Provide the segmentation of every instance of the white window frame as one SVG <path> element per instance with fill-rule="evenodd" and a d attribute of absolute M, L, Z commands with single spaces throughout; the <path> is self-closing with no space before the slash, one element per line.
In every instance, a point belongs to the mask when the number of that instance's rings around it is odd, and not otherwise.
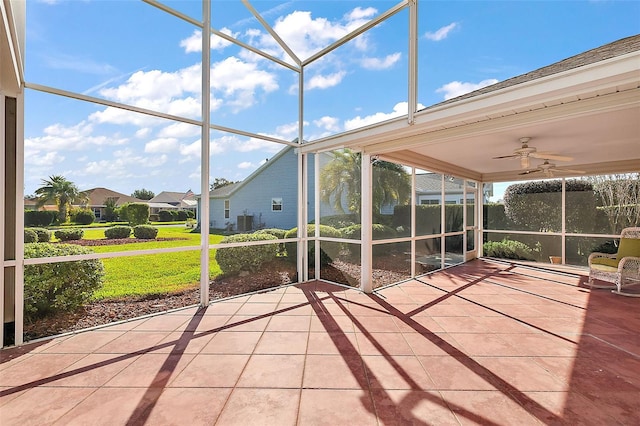
<path fill-rule="evenodd" d="M 230 219 L 230 199 L 225 199 L 224 202 L 224 219 Z"/>
<path fill-rule="evenodd" d="M 271 211 L 274 212 L 282 212 L 283 210 L 283 199 L 280 197 L 273 197 L 271 201 Z M 275 208 L 279 206 L 279 209 Z"/>

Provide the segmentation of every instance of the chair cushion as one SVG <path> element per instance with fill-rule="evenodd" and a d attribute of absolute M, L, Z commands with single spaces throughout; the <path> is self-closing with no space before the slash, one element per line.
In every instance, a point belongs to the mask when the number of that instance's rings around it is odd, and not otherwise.
<path fill-rule="evenodd" d="M 601 266 L 605 266 L 617 269 L 619 262 L 619 260 L 615 258 L 597 257 L 596 257 L 591 260 L 591 264 L 592 268 L 595 265 Z M 596 269 L 602 270 L 603 269 L 597 268 L 593 268 Z"/>
<path fill-rule="evenodd" d="M 595 270 L 603 272 L 616 273 L 618 270 L 617 265 L 615 266 L 611 266 L 602 264 L 598 264 L 593 262 L 592 263 L 590 267 L 593 270 Z M 618 261 L 615 259 L 604 259 L 600 258 L 599 260 L 607 260 Z"/>
<path fill-rule="evenodd" d="M 619 261 L 624 257 L 633 256 L 640 257 L 640 239 L 634 238 L 621 238 L 619 247 L 617 253 L 616 259 Z"/>

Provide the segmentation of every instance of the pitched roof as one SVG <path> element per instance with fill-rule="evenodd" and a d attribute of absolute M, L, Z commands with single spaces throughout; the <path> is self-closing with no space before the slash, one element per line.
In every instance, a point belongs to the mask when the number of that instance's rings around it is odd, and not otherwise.
<path fill-rule="evenodd" d="M 271 165 L 276 160 L 283 156 L 288 151 L 293 149 L 293 147 L 287 145 L 273 156 L 271 159 L 269 159 L 259 167 L 245 179 L 243 181 L 232 184 L 210 191 L 210 198 L 223 198 L 227 197 L 231 195 L 240 188 L 252 180 L 260 174 L 265 169 Z M 297 139 L 293 140 L 297 142 Z"/>
<path fill-rule="evenodd" d="M 441 192 L 441 174 L 426 173 L 428 174 L 416 174 L 416 192 L 420 193 L 435 192 Z M 463 185 L 456 181 L 451 181 L 445 178 L 444 182 L 445 191 L 458 192 L 463 192 Z"/>
<path fill-rule="evenodd" d="M 210 192 L 210 197 L 215 198 L 220 198 L 225 197 L 230 195 L 240 186 L 242 182 L 237 182 L 235 183 L 229 184 L 222 187 L 217 188 L 211 191 Z"/>
<path fill-rule="evenodd" d="M 125 203 L 132 203 L 136 202 L 139 203 L 145 201 L 105 188 L 95 188 L 83 191 L 82 192 L 86 194 L 89 200 L 87 205 L 92 206 L 103 206 L 106 204 L 106 200 L 111 198 L 115 200 L 115 204 L 119 206 Z"/>
<path fill-rule="evenodd" d="M 581 53 L 544 67 L 532 71 L 494 84 L 447 100 L 425 108 L 426 110 L 434 107 L 456 102 L 465 99 L 513 86 L 584 66 L 602 61 L 633 52 L 640 51 L 640 34 L 621 39 L 613 42 Z"/>
<path fill-rule="evenodd" d="M 186 192 L 179 192 L 163 191 L 153 197 L 149 202 L 160 203 L 174 203 L 178 204 L 185 199 L 191 198 L 195 195 L 190 190 Z"/>

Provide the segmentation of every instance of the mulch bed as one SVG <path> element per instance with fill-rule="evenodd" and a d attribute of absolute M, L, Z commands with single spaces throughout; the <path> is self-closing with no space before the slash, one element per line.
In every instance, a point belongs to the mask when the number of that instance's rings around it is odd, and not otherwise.
<path fill-rule="evenodd" d="M 152 241 L 163 241 L 186 240 L 183 238 L 156 238 L 152 240 L 147 239 L 129 238 L 125 238 L 121 239 L 90 239 L 72 240 L 61 242 L 67 244 L 73 244 L 83 246 L 98 246 L 115 245 L 119 245 L 135 243 L 144 243 Z"/>
<path fill-rule="evenodd" d="M 200 304 L 200 289 L 195 288 L 172 294 L 122 298 L 115 300 L 102 300 L 88 304 L 75 312 L 52 315 L 24 325 L 25 341 L 66 333 L 170 310 Z M 239 275 L 228 277 L 221 276 L 210 282 L 209 291 L 210 300 L 217 300 L 297 282 L 296 265 L 283 259 L 263 266 L 258 273 Z M 396 258 L 393 254 L 383 257 L 376 257 L 375 267 L 373 276 L 375 288 L 409 278 L 410 266 L 401 258 Z M 321 267 L 320 278 L 358 288 L 360 281 L 360 265 L 336 259 L 331 265 Z M 92 243 L 82 245 L 122 244 L 149 241 L 130 238 L 119 240 L 80 240 L 76 243 L 92 241 Z M 310 270 L 310 277 L 314 277 L 314 271 Z"/>

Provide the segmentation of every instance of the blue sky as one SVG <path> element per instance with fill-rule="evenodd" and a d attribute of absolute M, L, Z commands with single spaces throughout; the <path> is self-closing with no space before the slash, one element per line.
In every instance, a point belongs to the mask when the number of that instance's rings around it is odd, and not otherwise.
<path fill-rule="evenodd" d="M 27 2 L 26 81 L 197 120 L 201 119 L 200 82 L 200 31 L 192 25 L 139 1 L 37 0 Z M 418 102 L 428 106 L 484 86 L 516 76 L 610 42 L 640 32 L 640 1 L 419 1 Z M 200 130 L 197 126 L 169 121 L 27 89 L 25 97 L 25 194 L 32 194 L 46 177 L 60 173 L 83 189 L 102 186 L 127 194 L 143 187 L 154 192 L 200 190 Z M 406 113 L 408 12 L 404 10 L 370 31 L 315 62 L 305 70 L 304 139 L 312 140 Z M 211 123 L 289 141 L 297 137 L 298 73 L 213 36 L 211 55 L 212 95 Z M 253 0 L 253 6 L 302 60 L 398 3 L 387 1 L 298 1 L 278 2 Z M 211 134 L 211 176 L 241 181 L 284 146 L 280 144 L 213 130 Z M 212 27 L 288 63 L 292 61 L 240 1 L 212 1 Z M 201 7 L 198 1 L 173 1 L 164 4 L 200 21 Z"/>

